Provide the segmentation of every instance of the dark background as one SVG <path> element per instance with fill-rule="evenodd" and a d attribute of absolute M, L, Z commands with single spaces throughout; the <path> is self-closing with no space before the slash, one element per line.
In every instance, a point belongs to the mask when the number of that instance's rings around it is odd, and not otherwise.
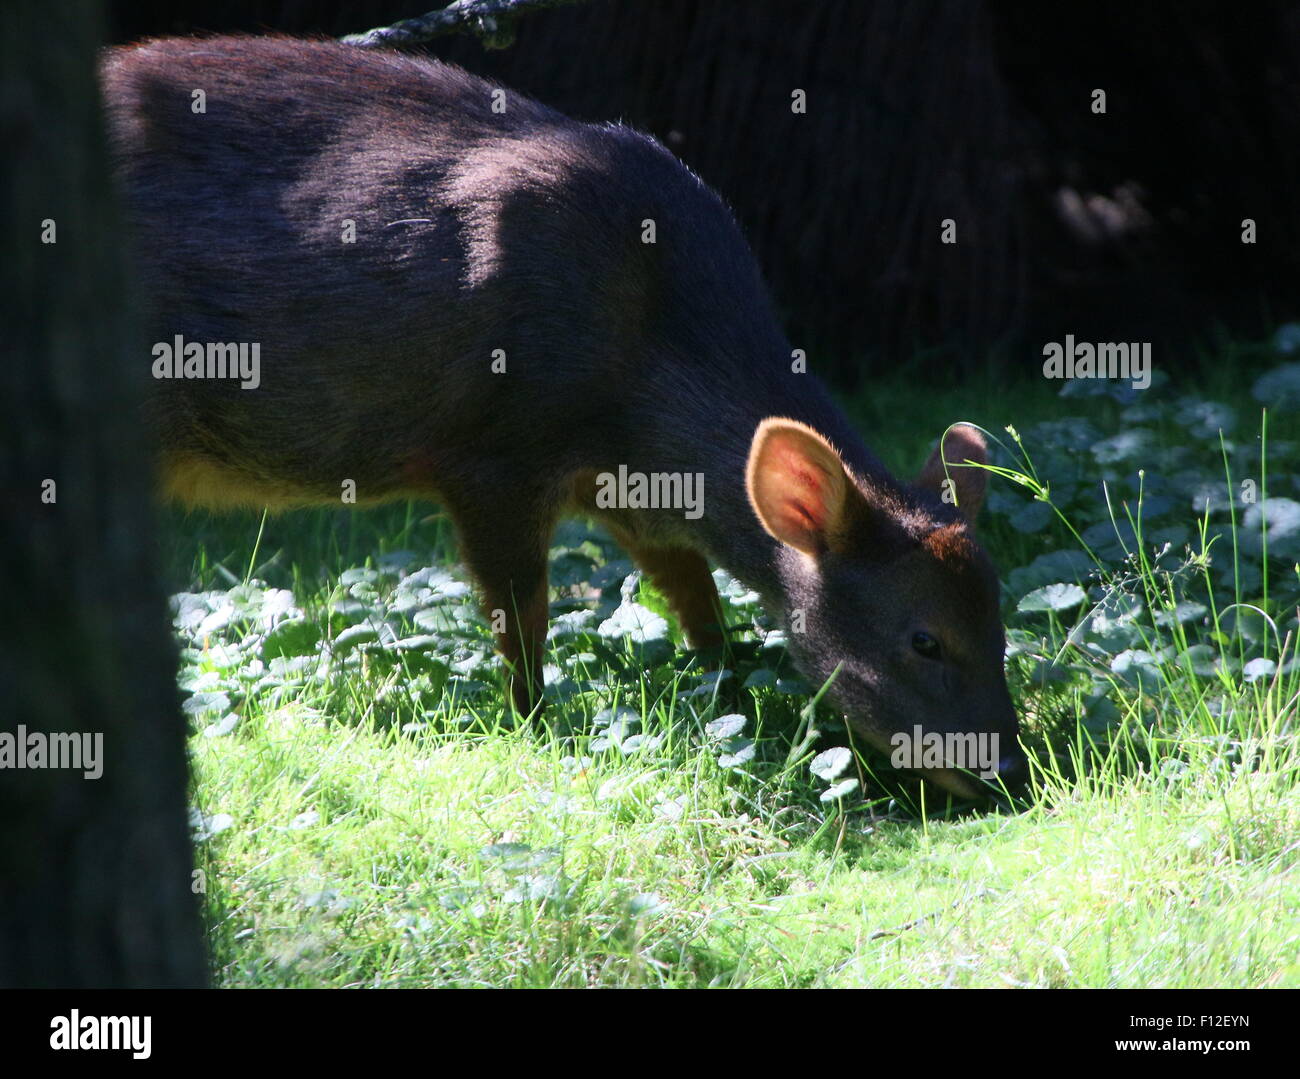
<path fill-rule="evenodd" d="M 513 47 L 491 52 L 467 35 L 436 40 L 427 49 L 583 119 L 623 119 L 658 136 L 731 203 L 751 240 L 796 347 L 805 347 L 819 370 L 850 391 L 863 375 L 910 361 L 956 376 L 967 370 L 1038 371 L 1043 340 L 1153 341 L 1164 363 L 1194 371 L 1221 336 L 1256 340 L 1296 314 L 1300 217 L 1295 196 L 1300 145 L 1300 6 L 1288 2 L 1017 4 L 985 0 L 597 0 L 523 18 Z M 222 0 L 184 5 L 164 0 L 116 0 L 108 5 L 113 42 L 177 33 L 240 31 L 343 35 L 437 7 L 429 0 Z M 958 244 L 939 243 L 941 220 L 957 220 Z M 1241 244 L 1241 221 L 1257 221 L 1258 243 Z M 794 88 L 807 91 L 807 115 L 791 113 Z M 1106 115 L 1090 111 L 1094 88 L 1107 91 Z"/>

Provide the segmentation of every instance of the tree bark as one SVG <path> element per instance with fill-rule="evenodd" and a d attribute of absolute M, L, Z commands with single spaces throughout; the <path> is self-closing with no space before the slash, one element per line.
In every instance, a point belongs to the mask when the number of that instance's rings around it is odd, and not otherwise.
<path fill-rule="evenodd" d="M 95 68 L 102 23 L 98 1 L 51 5 L 15 0 L 0 6 L 0 130 L 5 148 L 0 196 L 4 225 L 0 278 L 6 345 L 0 377 L 0 560 L 5 616 L 0 622 L 0 743 L 77 732 L 89 754 L 80 768 L 22 767 L 0 747 L 0 986 L 55 987 L 200 986 L 207 975 L 187 825 L 185 732 L 175 680 L 176 659 L 155 564 L 148 451 L 138 415 L 151 353 L 132 316 L 126 265 L 102 127 Z M 101 737 L 100 778 L 85 778 L 94 754 L 94 737 Z"/>

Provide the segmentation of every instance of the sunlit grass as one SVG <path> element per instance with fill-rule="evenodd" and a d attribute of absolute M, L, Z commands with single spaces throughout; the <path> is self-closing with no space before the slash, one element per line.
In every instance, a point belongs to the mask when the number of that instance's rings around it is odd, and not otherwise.
<path fill-rule="evenodd" d="M 731 621 L 754 624 L 723 672 L 719 657 L 687 652 L 674 628 L 646 630 L 641 640 L 600 631 L 603 618 L 631 603 L 647 619 L 663 607 L 602 534 L 571 525 L 556 538 L 547 714 L 526 729 L 506 719 L 491 640 L 466 591 L 448 522 L 429 505 L 271 517 L 175 517 L 166 542 L 176 592 L 204 593 L 181 601 L 182 681 L 194 727 L 196 825 L 217 981 L 228 986 L 1300 986 L 1300 789 L 1295 731 L 1300 692 L 1295 623 L 1300 580 L 1287 559 L 1292 534 L 1252 507 L 1300 499 L 1300 447 L 1272 439 L 1244 385 L 1218 394 L 1243 416 L 1235 435 L 1188 434 L 1192 406 L 1174 397 L 1061 399 L 1034 385 L 927 392 L 924 413 L 980 422 L 1008 446 L 982 530 L 1006 580 L 1010 675 L 1034 763 L 1035 792 L 1017 807 L 961 807 L 863 757 L 848 767 L 854 790 L 836 798 L 810 766 L 817 752 L 849 744 L 849 734 L 790 666 L 754 596 L 722 578 Z M 879 382 L 855 410 L 872 445 L 899 470 L 922 459 L 941 431 L 913 427 L 914 385 Z M 1188 491 L 1202 480 L 1224 495 L 1194 510 Z M 1101 442 L 1075 446 L 1083 429 L 1060 421 L 1081 411 Z M 1138 428 L 1151 432 L 1130 446 L 1114 437 Z M 1240 500 L 1249 477 L 1258 501 Z"/>

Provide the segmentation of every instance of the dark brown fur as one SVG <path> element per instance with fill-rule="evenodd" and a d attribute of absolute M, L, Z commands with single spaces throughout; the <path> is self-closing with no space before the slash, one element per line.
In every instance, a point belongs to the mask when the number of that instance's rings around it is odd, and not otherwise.
<path fill-rule="evenodd" d="M 834 693 L 874 744 L 915 721 L 942 730 L 1000 731 L 1014 747 L 1015 719 L 1003 682 L 996 577 L 972 540 L 961 515 L 935 497 L 943 465 L 932 462 L 926 488 L 902 488 L 869 453 L 814 376 L 796 373 L 750 253 L 722 201 L 655 141 L 622 126 L 578 124 L 510 91 L 494 113 L 492 86 L 438 61 L 279 37 L 159 40 L 107 53 L 102 71 L 112 140 L 158 339 L 261 343 L 261 386 L 249 391 L 230 381 L 160 381 L 149 413 L 164 445 L 164 488 L 176 498 L 210 505 L 338 503 L 342 482 L 354 480 L 360 501 L 433 497 L 448 508 L 488 609 L 508 612 L 500 647 L 515 671 L 513 701 L 525 713 L 537 703 L 547 616 L 547 545 L 556 517 L 576 511 L 600 517 L 661 589 L 696 644 L 720 641 L 710 559 L 758 589 L 772 610 L 806 612 L 807 631 L 791 639 L 797 659 L 814 678 L 843 665 Z M 745 479 L 761 421 L 777 415 L 806 426 L 827 444 L 816 464 L 842 499 L 813 556 L 780 542 L 752 505 Z M 704 474 L 705 515 L 692 521 L 676 510 L 596 510 L 593 478 L 624 465 L 631 471 Z M 918 668 L 908 642 L 919 617 L 944 626 L 953 658 L 948 667 Z M 963 502 L 976 506 L 983 485 L 959 469 Z M 191 112 L 194 89 L 206 91 L 206 114 Z M 344 220 L 356 221 L 356 243 L 341 243 Z M 644 220 L 656 222 L 657 243 L 642 242 Z M 496 349 L 505 353 L 506 374 L 491 371 Z M 939 780 L 960 791 L 970 785 L 950 775 Z M 960 444 L 983 460 L 973 435 Z"/>

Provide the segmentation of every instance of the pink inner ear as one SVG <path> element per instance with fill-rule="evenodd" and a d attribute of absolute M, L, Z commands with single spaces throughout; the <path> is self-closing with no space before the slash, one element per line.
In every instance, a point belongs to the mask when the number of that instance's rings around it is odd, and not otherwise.
<path fill-rule="evenodd" d="M 811 467 L 803 455 L 788 447 L 778 447 L 779 473 L 781 478 L 782 514 L 793 527 L 803 531 L 819 531 L 823 529 L 827 514 L 824 477 Z"/>
<path fill-rule="evenodd" d="M 782 508 L 780 515 L 784 526 L 790 531 L 811 532 L 820 531 L 820 523 L 813 515 L 808 505 L 796 499 L 791 498 Z"/>

